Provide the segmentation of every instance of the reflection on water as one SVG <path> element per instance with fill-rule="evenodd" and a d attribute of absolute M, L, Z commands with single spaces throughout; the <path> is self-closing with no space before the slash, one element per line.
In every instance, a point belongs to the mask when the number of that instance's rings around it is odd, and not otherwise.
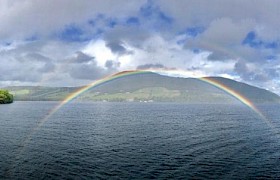
<path fill-rule="evenodd" d="M 10 105 L 0 106 L 0 178 L 21 179 L 37 179 L 86 178 L 90 179 L 103 178 L 126 178 L 131 179 L 154 178 L 252 178 L 263 177 L 280 178 L 280 143 L 279 136 L 274 133 L 279 131 L 280 124 L 279 119 L 279 105 L 265 105 L 260 107 L 265 115 L 271 120 L 274 130 L 252 111 L 243 105 L 195 105 L 159 103 L 142 104 L 138 103 L 72 103 L 65 106 L 50 118 L 40 129 L 32 135 L 32 139 L 27 144 L 23 144 L 30 133 L 56 103 L 52 102 L 17 102 Z"/>

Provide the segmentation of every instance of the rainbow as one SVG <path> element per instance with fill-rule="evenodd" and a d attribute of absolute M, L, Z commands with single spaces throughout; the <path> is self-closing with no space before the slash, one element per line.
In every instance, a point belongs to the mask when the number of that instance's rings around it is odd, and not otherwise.
<path fill-rule="evenodd" d="M 65 105 L 70 102 L 76 98 L 80 95 L 91 89 L 99 86 L 114 80 L 124 77 L 129 76 L 154 72 L 159 73 L 168 73 L 172 72 L 175 73 L 182 74 L 191 75 L 183 71 L 171 69 L 170 70 L 164 69 L 150 69 L 146 70 L 139 70 L 125 71 L 111 75 L 99 80 L 93 82 L 77 90 L 68 96 L 50 111 L 47 114 L 30 132 L 30 133 L 26 138 L 23 143 L 20 154 L 19 152 L 20 155 L 28 143 L 31 141 L 33 134 L 39 130 L 42 125 L 53 115 L 60 109 Z M 222 90 L 228 94 L 232 96 L 248 107 L 261 117 L 269 127 L 273 130 L 275 134 L 278 134 L 273 127 L 271 122 L 267 119 L 250 100 L 240 93 L 234 90 L 218 81 L 217 81 L 212 78 L 204 77 L 200 77 L 202 78 L 197 78 L 197 79 L 209 84 Z M 194 76 L 197 74 L 193 74 Z"/>
<path fill-rule="evenodd" d="M 109 82 L 123 77 L 128 76 L 153 72 L 159 72 L 157 73 L 165 72 L 169 72 L 174 70 L 160 70 L 156 69 L 150 70 L 151 69 L 147 70 L 137 70 L 125 71 L 111 75 L 99 80 L 93 82 L 77 90 L 68 96 L 59 104 L 47 114 L 47 115 L 39 124 L 39 126 L 43 125 L 46 120 L 48 119 L 62 107 L 76 98 L 80 95 L 91 89 Z M 260 117 L 265 118 L 265 117 L 251 101 L 243 95 L 218 81 L 217 81 L 212 78 L 204 77 L 200 77 L 202 78 L 197 78 L 197 79 L 214 86 L 222 90 L 235 98 L 251 109 L 259 115 Z M 182 73 L 180 71 L 176 70 L 174 71 L 180 73 Z"/>
<path fill-rule="evenodd" d="M 59 104 L 47 114 L 47 115 L 38 125 L 38 127 L 42 126 L 45 122 L 46 121 L 55 113 L 62 107 L 66 104 L 70 102 L 80 95 L 93 88 L 101 85 L 105 83 L 107 83 L 116 79 L 130 75 L 134 75 L 138 74 L 149 73 L 148 71 L 140 71 L 134 70 L 136 71 L 125 71 L 121 72 L 111 75 L 99 80 L 93 82 L 77 90 L 68 96 Z"/>
<path fill-rule="evenodd" d="M 124 77 L 129 76 L 154 72 L 159 73 L 174 73 L 183 74 L 191 76 L 197 76 L 197 74 L 189 72 L 172 69 L 149 69 L 145 70 L 139 70 L 125 71 L 108 76 L 99 80 L 93 82 L 77 90 L 68 96 L 62 101 L 54 108 L 48 112 L 46 116 L 30 131 L 30 133 L 23 142 L 18 155 L 19 157 L 31 140 L 33 135 L 39 130 L 41 126 L 43 126 L 46 121 L 60 109 L 65 105 L 70 102 L 76 98 L 80 95 L 91 89 L 99 86 L 114 80 Z M 273 127 L 271 122 L 267 119 L 250 100 L 240 93 L 228 87 L 220 82 L 215 80 L 212 78 L 204 77 L 200 77 L 202 78 L 197 78 L 197 79 L 209 84 L 222 90 L 235 98 L 248 107 L 261 117 L 265 122 L 274 132 L 274 133 L 278 135 L 279 133 L 275 131 Z"/>
<path fill-rule="evenodd" d="M 102 79 L 95 81 L 77 90 L 68 96 L 62 101 L 54 108 L 48 112 L 46 116 L 41 120 L 39 122 L 30 132 L 24 141 L 23 140 L 21 151 L 22 151 L 31 140 L 34 133 L 38 131 L 43 124 L 54 114 L 61 108 L 66 104 L 73 100 L 77 97 L 90 89 L 111 81 L 125 76 L 139 74 L 148 73 L 148 71 L 124 71 L 106 77 Z"/>
<path fill-rule="evenodd" d="M 49 118 L 65 105 L 70 102 L 76 98 L 80 95 L 91 89 L 99 86 L 114 80 L 124 77 L 129 76 L 154 72 L 159 73 L 169 73 L 167 72 L 183 73 L 183 75 L 185 71 L 176 70 L 158 69 L 149 69 L 145 70 L 137 70 L 125 71 L 114 74 L 93 82 L 77 90 L 68 96 L 50 111 L 47 114 L 38 124 L 33 130 L 33 132 L 36 132 Z M 200 77 L 202 78 L 197 78 L 197 79 L 209 84 L 222 90 L 235 98 L 248 107 L 261 117 L 264 121 L 265 120 L 268 125 L 272 125 L 271 124 L 258 108 L 247 98 L 243 95 L 218 81 L 217 81 L 212 78 L 204 77 Z M 31 139 L 31 134 L 30 137 Z"/>
<path fill-rule="evenodd" d="M 200 77 L 202 78 L 197 78 L 202 81 L 210 84 L 224 91 L 232 96 L 254 111 L 255 112 L 261 117 L 264 119 L 266 119 L 264 115 L 261 112 L 251 101 L 240 93 L 234 90 L 229 87 L 228 87 L 220 82 L 213 79 L 214 78 L 204 77 Z"/>

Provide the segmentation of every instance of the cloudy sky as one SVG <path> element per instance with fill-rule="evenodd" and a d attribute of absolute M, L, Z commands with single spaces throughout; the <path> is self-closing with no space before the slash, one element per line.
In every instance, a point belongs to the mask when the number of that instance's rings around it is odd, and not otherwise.
<path fill-rule="evenodd" d="M 77 86 L 83 85 L 105 76 L 119 71 L 146 68 L 176 69 L 187 72 L 189 76 L 223 76 L 267 89 L 280 94 L 280 58 L 279 54 L 280 50 L 280 1 L 274 0 L 263 1 L 259 0 L 213 0 L 209 1 L 199 0 L 82 0 L 0 0 L 0 87 L 15 85 Z"/>

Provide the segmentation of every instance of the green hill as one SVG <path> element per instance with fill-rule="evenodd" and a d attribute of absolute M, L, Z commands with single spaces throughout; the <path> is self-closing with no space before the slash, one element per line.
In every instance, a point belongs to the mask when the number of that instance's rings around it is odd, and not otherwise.
<path fill-rule="evenodd" d="M 139 101 L 173 102 L 198 103 L 229 103 L 238 102 L 235 98 L 222 90 L 214 86 L 195 78 L 183 78 L 163 76 L 155 73 L 145 73 L 122 77 L 105 83 L 97 87 L 91 89 L 77 98 L 78 100 L 95 101 L 134 101 L 141 102 Z M 15 96 L 15 100 L 36 101 L 53 101 L 62 100 L 69 95 L 82 87 L 41 87 L 23 86 L 21 87 L 7 87 Z M 280 102 L 280 97 L 272 92 L 232 80 L 219 77 L 209 77 L 209 79 L 219 82 L 256 103 L 276 103 Z"/>

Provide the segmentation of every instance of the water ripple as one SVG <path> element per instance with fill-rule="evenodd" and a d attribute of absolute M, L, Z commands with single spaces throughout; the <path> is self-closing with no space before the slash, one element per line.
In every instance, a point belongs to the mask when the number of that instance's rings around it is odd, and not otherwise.
<path fill-rule="evenodd" d="M 145 178 L 150 179 L 154 178 L 161 179 L 184 179 L 188 178 L 201 179 L 233 179 L 280 178 L 280 142 L 271 129 L 251 111 L 241 105 L 193 105 L 165 103 L 160 104 L 154 103 L 149 104 L 131 103 L 74 103 L 66 105 L 42 126 L 40 130 L 34 133 L 28 144 L 22 144 L 30 132 L 56 103 L 52 102 L 17 102 L 4 108 L 0 107 L 1 119 L 0 133 L 1 137 L 0 150 L 0 179 L 141 179 Z M 270 119 L 276 129 L 280 129 L 279 114 L 279 105 L 259 106 Z"/>

